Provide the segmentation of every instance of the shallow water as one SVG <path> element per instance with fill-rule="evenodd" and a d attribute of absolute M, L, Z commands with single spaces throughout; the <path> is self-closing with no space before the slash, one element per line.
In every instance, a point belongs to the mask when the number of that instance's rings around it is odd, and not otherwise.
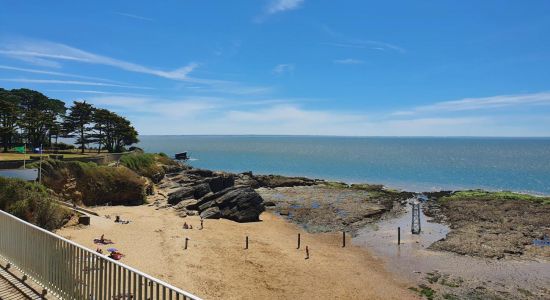
<path fill-rule="evenodd" d="M 392 187 L 406 189 L 412 191 L 426 191 L 444 189 L 458 189 L 481 188 L 493 190 L 509 190 L 534 193 L 550 194 L 550 138 L 414 138 L 348 137 L 273 136 L 140 136 L 141 141 L 138 146 L 149 152 L 164 152 L 170 155 L 183 151 L 188 151 L 192 159 L 189 163 L 197 167 L 234 172 L 252 171 L 261 174 L 276 174 L 317 178 L 342 181 L 353 183 L 361 182 L 380 183 Z"/>
<path fill-rule="evenodd" d="M 442 273 L 460 277 L 471 282 L 477 283 L 492 287 L 498 290 L 505 290 L 515 294 L 518 288 L 537 291 L 550 286 L 550 263 L 546 262 L 529 261 L 505 259 L 501 260 L 493 260 L 459 255 L 452 253 L 433 251 L 426 249 L 432 243 L 446 236 L 449 231 L 448 227 L 442 224 L 427 222 L 428 218 L 423 214 L 421 216 L 422 234 L 414 235 L 410 232 L 412 211 L 409 205 L 407 212 L 396 218 L 392 218 L 381 221 L 375 225 L 367 227 L 361 230 L 353 241 L 355 245 L 367 247 L 373 251 L 375 255 L 382 258 L 389 270 L 409 280 L 419 282 L 430 272 L 437 270 Z M 401 245 L 397 246 L 397 227 L 401 227 Z"/>

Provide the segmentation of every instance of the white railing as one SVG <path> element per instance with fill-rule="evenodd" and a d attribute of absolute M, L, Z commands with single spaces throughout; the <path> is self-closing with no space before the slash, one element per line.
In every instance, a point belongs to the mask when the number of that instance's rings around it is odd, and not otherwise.
<path fill-rule="evenodd" d="M 165 299 L 200 300 L 200 298 L 107 257 L 85 248 L 73 242 L 15 217 L 5 212 L 0 209 L 0 256 L 22 272 L 59 298 L 64 299 L 105 300 L 110 299 L 125 300 L 129 299 L 148 300 Z"/>

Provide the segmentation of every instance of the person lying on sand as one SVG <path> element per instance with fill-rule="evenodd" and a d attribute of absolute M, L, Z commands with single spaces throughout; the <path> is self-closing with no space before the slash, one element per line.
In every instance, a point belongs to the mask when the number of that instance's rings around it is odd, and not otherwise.
<path fill-rule="evenodd" d="M 117 215 L 115 218 L 115 221 L 113 222 L 118 223 L 124 224 L 128 224 L 131 222 L 128 220 L 123 220 L 120 218 L 121 217 Z"/>
<path fill-rule="evenodd" d="M 114 242 L 113 241 L 109 239 L 105 239 L 104 236 L 104 235 L 103 233 L 99 239 L 94 239 L 94 243 L 97 244 L 105 244 L 103 245 L 110 244 L 114 244 Z"/>

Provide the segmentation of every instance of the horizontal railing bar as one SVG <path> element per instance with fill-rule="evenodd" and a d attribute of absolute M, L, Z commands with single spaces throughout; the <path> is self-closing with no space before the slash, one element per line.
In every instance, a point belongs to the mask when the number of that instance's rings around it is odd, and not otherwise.
<path fill-rule="evenodd" d="M 92 257 L 95 258 L 94 268 L 97 266 L 97 259 L 104 259 L 104 260 L 129 271 L 129 275 L 132 274 L 137 275 L 141 278 L 144 278 L 159 285 L 185 297 L 191 299 L 202 300 L 199 297 L 188 292 L 182 290 L 170 284 L 151 276 L 136 269 L 119 262 L 108 257 L 107 256 L 99 255 L 93 251 L 82 246 L 72 241 L 25 221 L 18 218 L 4 211 L 0 210 L 0 215 L 10 218 L 17 222 L 19 222 L 36 230 L 56 239 L 83 251 L 83 257 L 87 257 L 89 261 Z M 64 245 L 56 243 L 60 247 L 63 254 L 68 256 L 69 247 L 64 247 Z M 20 270 L 24 273 L 29 275 L 35 272 L 35 270 L 28 270 L 30 271 Z M 56 281 L 42 284 L 46 285 L 56 285 Z M 6 229 L 0 227 L 0 230 Z M 63 292 L 67 293 L 70 291 L 65 291 Z M 86 252 L 89 255 L 85 255 Z M 87 265 L 91 265 L 88 262 Z M 67 288 L 73 288 L 72 286 Z"/>

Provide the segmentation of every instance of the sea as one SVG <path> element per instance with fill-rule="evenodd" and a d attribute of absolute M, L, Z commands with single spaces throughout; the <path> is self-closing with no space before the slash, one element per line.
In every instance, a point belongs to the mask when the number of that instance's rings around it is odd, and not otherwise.
<path fill-rule="evenodd" d="M 194 167 L 233 172 L 251 171 L 256 174 L 275 174 L 291 176 L 299 176 L 352 183 L 374 183 L 393 188 L 419 192 L 426 191 L 469 189 L 504 190 L 544 195 L 550 195 L 550 138 L 494 138 L 450 137 L 360 137 L 294 136 L 249 136 L 143 135 L 138 146 L 148 152 L 163 152 L 171 156 L 179 152 L 187 152 L 191 158 L 188 163 Z"/>

